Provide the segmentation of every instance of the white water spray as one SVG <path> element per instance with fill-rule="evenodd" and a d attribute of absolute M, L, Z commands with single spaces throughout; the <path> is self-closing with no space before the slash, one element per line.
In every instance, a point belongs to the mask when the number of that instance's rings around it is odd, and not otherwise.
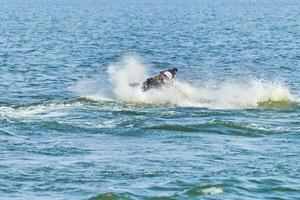
<path fill-rule="evenodd" d="M 178 80 L 171 85 L 157 89 L 150 90 L 146 92 L 142 91 L 141 87 L 133 87 L 129 85 L 132 83 L 141 83 L 148 77 L 147 72 L 147 68 L 136 56 L 126 56 L 119 62 L 109 66 L 107 72 L 109 76 L 109 81 L 112 87 L 113 94 L 112 98 L 116 100 L 127 102 L 156 104 L 161 105 L 170 105 L 194 107 L 205 107 L 213 109 L 232 109 L 255 108 L 262 102 L 270 101 L 271 102 L 282 101 L 291 102 L 296 101 L 296 98 L 292 95 L 287 87 L 280 83 L 271 83 L 267 81 L 253 79 L 246 82 L 233 82 L 226 81 L 221 84 L 210 84 L 204 83 L 197 87 L 182 81 Z M 98 99 L 95 95 L 91 98 Z"/>

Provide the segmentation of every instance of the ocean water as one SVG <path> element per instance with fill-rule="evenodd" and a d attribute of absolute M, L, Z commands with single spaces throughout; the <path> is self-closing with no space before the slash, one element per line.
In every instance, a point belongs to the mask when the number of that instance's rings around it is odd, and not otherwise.
<path fill-rule="evenodd" d="M 300 199 L 300 1 L 296 0 L 148 0 L 117 0 L 113 1 L 99 0 L 25 0 L 0 0 L 0 199 L 88 199 L 92 200 L 139 199 L 165 200 L 182 199 Z M 179 69 L 177 81 L 169 86 L 143 93 L 140 87 L 130 87 L 129 83 L 140 83 L 164 69 L 174 67 Z"/>

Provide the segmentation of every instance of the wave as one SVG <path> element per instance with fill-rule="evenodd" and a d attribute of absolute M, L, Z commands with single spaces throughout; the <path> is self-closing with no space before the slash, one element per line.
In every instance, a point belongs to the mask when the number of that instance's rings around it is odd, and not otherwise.
<path fill-rule="evenodd" d="M 251 137 L 249 136 L 255 137 L 267 134 L 281 133 L 293 130 L 290 128 L 278 127 L 259 125 L 261 124 L 254 124 L 229 121 L 221 120 L 213 120 L 198 124 L 186 124 L 182 125 L 178 124 L 164 124 L 147 127 L 145 129 L 149 130 L 170 131 L 175 132 L 197 133 L 201 132 L 208 133 L 215 133 L 224 135 L 224 134 L 244 136 Z"/>
<path fill-rule="evenodd" d="M 80 98 L 76 98 L 66 102 L 45 104 L 25 105 L 15 105 L 14 107 L 4 106 L 0 106 L 0 122 L 23 125 L 28 125 L 35 128 L 40 127 L 55 131 L 80 133 L 81 132 L 97 133 L 100 130 L 107 130 L 116 127 L 132 127 L 136 124 L 139 124 L 133 119 L 115 119 L 105 118 L 102 112 L 100 116 L 96 116 L 100 111 L 106 113 L 106 111 L 128 115 L 143 115 L 143 113 L 136 112 L 131 110 L 125 111 L 120 108 L 115 103 L 111 105 L 107 105 L 107 102 L 103 107 L 101 104 L 89 101 Z M 0 134 L 9 134 L 7 133 L 0 130 Z"/>
<path fill-rule="evenodd" d="M 101 194 L 97 196 L 96 196 L 88 199 L 91 200 L 131 200 L 136 198 L 131 198 L 131 195 L 127 194 L 122 194 L 111 192 L 108 192 Z"/>
<path fill-rule="evenodd" d="M 125 56 L 120 62 L 110 65 L 107 70 L 108 80 L 104 85 L 99 84 L 97 88 L 106 88 L 109 92 L 98 91 L 94 90 L 90 93 L 82 93 L 82 91 L 91 91 L 90 87 L 95 89 L 96 82 L 90 81 L 90 85 L 85 81 L 77 83 L 77 92 L 82 96 L 97 101 L 118 101 L 135 103 L 140 104 L 171 105 L 186 107 L 200 107 L 212 109 L 240 109 L 269 107 L 274 108 L 280 107 L 298 106 L 299 102 L 298 98 L 290 92 L 289 88 L 280 82 L 272 82 L 264 80 L 252 79 L 241 81 L 232 81 L 228 80 L 221 83 L 210 81 L 205 81 L 200 85 L 194 85 L 184 81 L 178 80 L 170 85 L 154 90 L 143 92 L 141 87 L 131 87 L 129 83 L 142 83 L 148 76 L 148 68 L 135 56 Z"/>
<path fill-rule="evenodd" d="M 193 197 L 193 196 L 206 195 L 219 195 L 223 193 L 223 187 L 225 187 L 225 185 L 223 184 L 212 185 L 210 184 L 204 184 L 206 185 L 202 185 L 194 187 L 190 189 L 185 192 L 188 196 Z"/>
<path fill-rule="evenodd" d="M 79 108 L 83 106 L 83 104 L 79 102 L 76 102 L 72 103 L 54 103 L 46 104 L 30 105 L 16 106 L 12 107 L 6 106 L 0 106 L 0 119 L 3 120 L 9 121 L 16 120 L 27 120 L 44 119 L 60 117 L 66 115 L 66 110 L 70 109 Z"/>
<path fill-rule="evenodd" d="M 169 200 L 181 198 L 185 199 L 196 198 L 200 197 L 201 196 L 217 196 L 222 194 L 224 189 L 224 188 L 228 186 L 224 184 L 206 184 L 197 186 L 181 191 L 177 192 L 173 194 L 169 194 L 168 196 L 145 196 L 146 194 L 141 195 L 141 194 L 137 195 L 135 194 L 127 193 L 121 192 L 123 193 L 115 192 L 106 192 L 90 198 L 89 200 L 116 200 L 123 199 L 121 200 L 128 199 L 126 200 L 137 199 L 142 199 Z M 161 187 L 157 187 L 161 190 L 165 190 L 166 188 Z"/>
<path fill-rule="evenodd" d="M 0 136 L 15 136 L 15 134 L 9 131 L 5 130 L 0 130 Z"/>

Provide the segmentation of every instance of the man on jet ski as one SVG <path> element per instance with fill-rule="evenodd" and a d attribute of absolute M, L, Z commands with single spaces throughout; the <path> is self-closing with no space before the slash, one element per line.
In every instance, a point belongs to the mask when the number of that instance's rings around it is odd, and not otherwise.
<path fill-rule="evenodd" d="M 147 78 L 147 79 L 143 84 L 143 90 L 145 91 L 152 88 L 157 88 L 161 86 L 167 82 L 173 80 L 177 79 L 176 78 L 177 73 L 178 69 L 176 68 L 171 69 L 165 70 L 160 72 L 160 74 L 151 78 Z"/>

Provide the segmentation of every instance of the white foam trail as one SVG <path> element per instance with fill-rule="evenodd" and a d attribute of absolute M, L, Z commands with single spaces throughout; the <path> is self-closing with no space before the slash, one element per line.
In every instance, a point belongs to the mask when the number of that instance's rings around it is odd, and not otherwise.
<path fill-rule="evenodd" d="M 14 108 L 3 106 L 0 107 L 0 117 L 3 119 L 8 119 L 6 120 L 15 119 L 26 119 L 24 120 L 33 119 L 37 119 L 53 117 L 60 117 L 66 115 L 65 109 L 71 109 L 75 108 L 82 107 L 82 103 L 63 104 L 59 104 L 51 103 L 53 104 L 43 105 L 30 106 L 26 107 Z"/>
<path fill-rule="evenodd" d="M 150 90 L 143 93 L 140 87 L 132 87 L 128 84 L 136 82 L 142 83 L 146 77 L 146 66 L 141 63 L 137 58 L 128 56 L 121 60 L 121 62 L 109 66 L 108 72 L 115 96 L 119 100 L 131 102 L 157 104 L 168 104 L 180 106 L 201 107 L 220 109 L 250 108 L 257 107 L 260 102 L 273 101 L 296 101 L 296 98 L 292 95 L 287 87 L 280 83 L 273 83 L 266 81 L 253 79 L 245 82 L 238 82 L 226 81 L 220 84 L 205 83 L 197 87 L 181 81 L 177 81 L 170 86 L 162 88 L 158 90 Z"/>
<path fill-rule="evenodd" d="M 85 105 L 78 102 L 76 103 L 63 104 L 61 103 L 54 103 L 46 105 L 36 105 L 25 107 L 15 108 L 3 106 L 0 106 L 0 120 L 5 120 L 9 122 L 13 122 L 18 121 L 27 123 L 28 122 L 44 121 L 54 120 L 60 123 L 74 125 L 77 127 L 86 128 L 112 128 L 116 126 L 119 122 L 116 120 L 109 119 L 107 120 L 103 120 L 100 122 L 87 121 L 78 119 L 76 114 L 72 116 L 72 112 L 68 112 L 68 110 L 73 110 L 73 109 L 85 107 Z"/>

